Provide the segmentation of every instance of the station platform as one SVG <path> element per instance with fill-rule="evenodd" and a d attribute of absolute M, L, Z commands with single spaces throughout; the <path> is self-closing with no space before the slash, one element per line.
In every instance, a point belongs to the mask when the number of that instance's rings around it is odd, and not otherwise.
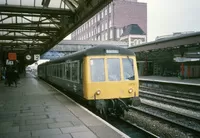
<path fill-rule="evenodd" d="M 129 137 L 114 127 L 110 125 L 100 118 L 91 113 L 86 109 L 73 101 L 45 82 L 35 77 L 30 74 L 27 74 L 26 77 L 20 77 L 20 83 L 17 87 L 13 86 L 9 87 L 4 85 L 4 84 L 1 80 L 0 85 L 0 138 L 127 138 Z"/>
<path fill-rule="evenodd" d="M 144 81 L 159 82 L 167 83 L 176 84 L 190 85 L 195 86 L 200 86 L 200 79 L 181 79 L 177 77 L 171 77 L 155 76 L 139 76 L 139 80 Z"/>

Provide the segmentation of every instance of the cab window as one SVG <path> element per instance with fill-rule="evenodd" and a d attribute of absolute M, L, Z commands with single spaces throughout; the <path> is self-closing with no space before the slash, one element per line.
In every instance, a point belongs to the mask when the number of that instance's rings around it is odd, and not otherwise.
<path fill-rule="evenodd" d="M 108 74 L 108 80 L 111 81 L 117 81 L 121 80 L 120 71 L 120 59 L 118 58 L 108 58 L 107 60 Z"/>
<path fill-rule="evenodd" d="M 133 59 L 129 58 L 124 58 L 122 59 L 123 69 L 123 75 L 125 80 L 134 80 L 135 78 L 134 74 L 134 70 Z"/>
<path fill-rule="evenodd" d="M 91 81 L 94 82 L 100 82 L 105 81 L 105 76 L 104 63 L 104 59 L 102 58 L 98 58 L 100 59 L 91 59 L 90 62 L 91 78 Z"/>

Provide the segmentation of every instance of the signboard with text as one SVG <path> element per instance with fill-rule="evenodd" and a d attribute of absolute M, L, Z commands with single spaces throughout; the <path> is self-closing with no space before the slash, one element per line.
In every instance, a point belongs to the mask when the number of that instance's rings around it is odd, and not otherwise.
<path fill-rule="evenodd" d="M 40 54 L 34 54 L 34 61 L 36 61 L 40 60 Z"/>
<path fill-rule="evenodd" d="M 16 53 L 8 53 L 8 59 L 11 60 L 17 60 L 17 57 Z"/>

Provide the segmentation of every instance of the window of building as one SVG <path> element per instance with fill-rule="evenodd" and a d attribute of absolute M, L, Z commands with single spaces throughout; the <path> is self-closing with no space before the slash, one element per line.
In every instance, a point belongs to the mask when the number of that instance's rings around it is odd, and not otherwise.
<path fill-rule="evenodd" d="M 111 27 L 110 29 L 110 39 L 114 38 L 113 37 L 113 31 Z"/>
<path fill-rule="evenodd" d="M 103 27 L 101 27 L 103 32 L 104 28 L 104 24 L 103 22 L 101 26 Z"/>
<path fill-rule="evenodd" d="M 111 13 L 111 4 L 109 4 L 109 13 Z"/>
<path fill-rule="evenodd" d="M 106 21 L 105 26 L 105 30 L 109 28 L 108 27 L 107 25 L 108 25 Z"/>
<path fill-rule="evenodd" d="M 99 34 L 100 32 L 100 25 L 98 25 L 97 29 L 99 30 L 97 30 Z"/>
<path fill-rule="evenodd" d="M 95 26 L 94 30 L 94 34 L 97 34 L 97 30 Z"/>
<path fill-rule="evenodd" d="M 120 36 L 119 29 L 117 27 L 116 32 L 116 37 L 119 38 Z"/>
<path fill-rule="evenodd" d="M 100 19 L 100 13 L 98 13 L 97 16 L 97 21 L 101 20 Z"/>
<path fill-rule="evenodd" d="M 106 30 L 105 35 L 105 40 L 108 40 L 108 32 Z"/>
<path fill-rule="evenodd" d="M 122 35 L 123 33 L 123 28 L 121 28 L 121 30 L 120 34 Z"/>
<path fill-rule="evenodd" d="M 107 14 L 107 5 L 105 8 L 105 17 Z"/>
<path fill-rule="evenodd" d="M 94 16 L 94 23 L 96 23 L 96 16 Z"/>
<path fill-rule="evenodd" d="M 104 16 L 104 13 L 102 9 L 101 13 L 101 17 L 103 20 Z"/>
<path fill-rule="evenodd" d="M 104 37 L 104 33 L 102 33 L 102 37 L 101 39 L 103 42 L 105 38 Z"/>
<path fill-rule="evenodd" d="M 109 28 L 112 27 L 112 22 L 110 18 L 109 21 Z"/>
<path fill-rule="evenodd" d="M 86 29 L 88 29 L 88 21 L 86 24 Z"/>
<path fill-rule="evenodd" d="M 90 20 L 88 21 L 89 25 L 88 27 L 90 27 Z"/>

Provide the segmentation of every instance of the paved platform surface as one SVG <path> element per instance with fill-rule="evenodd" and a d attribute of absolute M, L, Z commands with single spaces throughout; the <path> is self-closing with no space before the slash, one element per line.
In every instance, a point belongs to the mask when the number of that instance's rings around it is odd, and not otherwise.
<path fill-rule="evenodd" d="M 158 82 L 172 83 L 177 84 L 192 85 L 196 86 L 200 86 L 200 79 L 183 79 L 183 80 L 177 77 L 170 77 L 154 76 L 139 76 L 139 80 L 153 81 Z"/>
<path fill-rule="evenodd" d="M 117 138 L 128 137 L 122 133 L 118 132 L 107 125 L 70 100 L 57 91 L 41 80 L 40 80 L 29 75 L 26 77 L 21 78 L 20 83 L 17 88 L 13 86 L 11 87 L 6 86 L 0 81 L 0 138 Z"/>

